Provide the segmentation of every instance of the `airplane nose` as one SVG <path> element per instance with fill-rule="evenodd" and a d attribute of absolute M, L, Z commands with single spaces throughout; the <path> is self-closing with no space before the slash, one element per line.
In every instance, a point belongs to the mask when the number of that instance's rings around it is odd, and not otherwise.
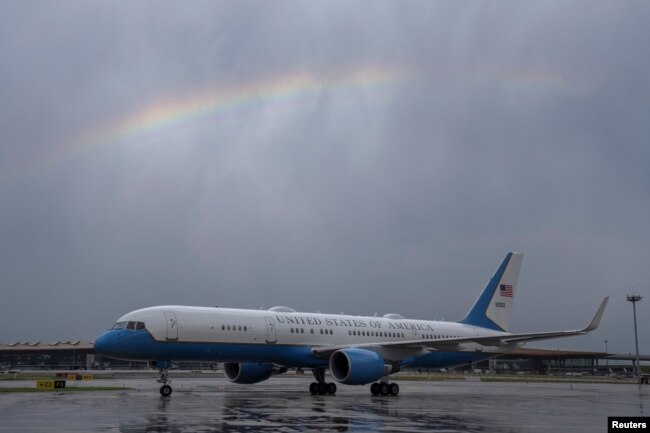
<path fill-rule="evenodd" d="M 114 351 L 115 345 L 115 336 L 109 331 L 102 334 L 95 339 L 94 344 L 94 350 L 98 353 L 104 355 L 110 355 Z"/>

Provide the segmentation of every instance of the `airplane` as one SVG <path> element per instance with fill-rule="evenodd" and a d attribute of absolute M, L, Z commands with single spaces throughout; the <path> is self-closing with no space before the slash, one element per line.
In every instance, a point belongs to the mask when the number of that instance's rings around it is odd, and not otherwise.
<path fill-rule="evenodd" d="M 578 330 L 526 333 L 508 333 L 509 319 L 516 290 L 523 254 L 509 251 L 465 317 L 457 322 L 406 319 L 397 313 L 376 317 L 298 312 L 288 307 L 279 306 L 264 310 L 185 306 L 157 306 L 137 310 L 120 317 L 112 328 L 101 334 L 94 342 L 94 351 L 108 357 L 132 361 L 148 361 L 151 368 L 159 369 L 160 394 L 166 397 L 172 394 L 168 372 L 174 361 L 197 361 L 222 362 L 225 378 L 237 384 L 255 384 L 292 369 L 311 369 L 315 379 L 308 388 L 313 395 L 334 395 L 337 390 L 336 384 L 326 382 L 325 373 L 328 369 L 336 382 L 348 385 L 370 385 L 372 395 L 395 396 L 399 394 L 399 384 L 389 381 L 388 376 L 406 368 L 441 368 L 457 366 L 496 357 L 516 349 L 527 342 L 586 334 L 598 327 L 609 297 L 605 297 L 589 324 Z"/>

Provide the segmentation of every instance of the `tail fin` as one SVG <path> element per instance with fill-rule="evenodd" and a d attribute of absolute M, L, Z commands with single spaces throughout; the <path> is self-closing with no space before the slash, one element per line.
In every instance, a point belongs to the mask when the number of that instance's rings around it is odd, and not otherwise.
<path fill-rule="evenodd" d="M 464 319 L 462 319 L 459 323 L 467 324 L 502 331 L 508 331 L 509 319 L 517 284 L 518 277 L 522 261 L 523 254 L 518 252 L 509 252 L 493 276 L 487 284 Z"/>

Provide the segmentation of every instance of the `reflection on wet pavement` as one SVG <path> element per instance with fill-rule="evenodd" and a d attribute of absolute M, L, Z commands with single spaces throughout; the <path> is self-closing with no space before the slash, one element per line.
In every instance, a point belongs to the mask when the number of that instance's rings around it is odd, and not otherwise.
<path fill-rule="evenodd" d="M 367 387 L 340 387 L 337 396 L 313 396 L 307 391 L 308 379 L 286 377 L 251 386 L 241 386 L 228 383 L 221 379 L 176 379 L 172 397 L 164 398 L 159 395 L 155 383 L 141 379 L 121 381 L 133 389 L 128 391 L 50 394 L 4 394 L 0 400 L 0 410 L 3 414 L 0 424 L 0 431 L 25 432 L 113 432 L 130 433 L 153 432 L 185 433 L 190 432 L 292 432 L 313 431 L 336 432 L 388 431 L 411 432 L 525 432 L 558 431 L 584 432 L 605 431 L 607 415 L 645 415 L 643 407 L 650 397 L 650 388 L 633 385 L 575 384 L 529 384 L 466 382 L 401 382 L 402 391 L 399 397 L 371 397 Z"/>
<path fill-rule="evenodd" d="M 123 433 L 152 432 L 276 432 L 296 432 L 317 430 L 335 432 L 396 430 L 417 432 L 426 431 L 465 432 L 488 432 L 484 421 L 477 417 L 438 413 L 424 406 L 421 399 L 415 400 L 365 397 L 368 401 L 363 403 L 355 402 L 360 397 L 350 398 L 315 397 L 306 394 L 304 398 L 292 397 L 249 397 L 238 395 L 210 396 L 197 404 L 197 396 L 192 396 L 191 400 L 181 401 L 182 396 L 178 395 L 169 399 L 159 398 L 156 403 L 150 401 L 144 418 L 128 411 L 127 402 L 120 412 L 131 415 L 121 416 L 119 431 Z M 509 431 L 501 427 L 497 431 Z"/>

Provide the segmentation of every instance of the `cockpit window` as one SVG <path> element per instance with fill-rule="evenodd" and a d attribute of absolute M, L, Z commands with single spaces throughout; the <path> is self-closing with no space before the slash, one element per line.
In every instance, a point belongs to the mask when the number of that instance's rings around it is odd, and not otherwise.
<path fill-rule="evenodd" d="M 115 323 L 111 330 L 121 330 L 125 329 L 130 330 L 141 330 L 145 329 L 145 323 L 143 322 L 129 321 L 128 322 L 124 321 L 125 322 L 119 322 Z"/>

